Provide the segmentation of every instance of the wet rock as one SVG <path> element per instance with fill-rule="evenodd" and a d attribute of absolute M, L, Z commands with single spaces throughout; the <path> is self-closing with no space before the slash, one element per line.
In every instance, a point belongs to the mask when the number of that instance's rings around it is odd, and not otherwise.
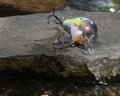
<path fill-rule="evenodd" d="M 6 70 L 10 72 L 14 71 L 12 72 L 23 72 L 25 75 L 27 71 L 27 74 L 35 74 L 39 75 L 36 77 L 41 78 L 41 76 L 44 80 L 46 77 L 46 79 L 59 81 L 60 78 L 61 82 L 63 81 L 68 82 L 66 81 L 77 84 L 83 84 L 81 83 L 88 84 L 93 83 L 91 82 L 95 81 L 95 77 L 94 76 L 88 69 L 86 65 L 86 62 L 80 61 L 82 62 L 77 62 L 72 59 L 71 57 L 62 55 L 54 56 L 35 55 L 33 55 L 29 56 L 25 55 L 27 56 L 18 56 L 2 58 L 0 60 L 0 72 Z"/>
<path fill-rule="evenodd" d="M 0 95 L 3 96 L 5 95 L 8 96 L 8 94 L 14 96 L 31 96 L 29 95 L 36 96 L 47 96 L 45 95 L 52 96 L 61 95 L 65 96 L 67 90 L 69 93 L 69 91 L 74 92 L 72 91 L 76 90 L 77 86 L 90 86 L 95 79 L 94 75 L 89 71 L 86 65 L 86 61 L 88 60 L 84 61 L 78 62 L 69 56 L 61 55 L 54 56 L 36 55 L 23 55 L 25 56 L 20 55 L 22 56 L 18 56 L 4 57 L 0 58 L 0 78 L 1 76 L 0 83 Z"/>
<path fill-rule="evenodd" d="M 111 82 L 118 83 L 119 83 L 120 77 L 120 70 L 119 72 L 120 68 L 119 70 L 120 66 L 119 68 L 120 60 L 120 58 L 116 59 L 109 59 L 107 56 L 106 58 L 98 59 L 93 62 L 91 66 L 89 66 L 89 68 L 95 75 L 98 80 L 102 78 L 103 79 L 99 81 L 104 84 L 104 83 L 108 84 L 106 83 L 113 83 Z"/>
<path fill-rule="evenodd" d="M 52 0 L 45 0 L 47 1 L 39 0 L 20 0 L 22 1 L 16 0 L 0 0 L 0 16 L 4 16 L 15 15 L 23 14 L 38 13 L 49 12 L 53 10 L 54 9 L 60 9 L 64 8 L 65 4 L 66 1 L 64 0 L 56 0 L 58 1 Z"/>

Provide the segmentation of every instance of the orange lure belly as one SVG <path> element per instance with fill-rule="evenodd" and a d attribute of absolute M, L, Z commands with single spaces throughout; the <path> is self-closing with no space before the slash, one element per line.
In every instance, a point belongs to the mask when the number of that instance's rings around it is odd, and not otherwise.
<path fill-rule="evenodd" d="M 77 36 L 75 39 L 75 42 L 81 45 L 83 44 L 83 42 L 81 36 Z"/>

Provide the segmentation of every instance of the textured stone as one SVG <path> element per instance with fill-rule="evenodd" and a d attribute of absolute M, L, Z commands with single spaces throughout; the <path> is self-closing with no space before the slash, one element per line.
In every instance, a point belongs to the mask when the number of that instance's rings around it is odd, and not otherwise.
<path fill-rule="evenodd" d="M 1 17 L 3 14 L 3 16 L 5 15 L 22 14 L 34 13 L 49 12 L 53 10 L 54 9 L 60 9 L 64 8 L 65 4 L 65 0 L 0 0 L 0 13 Z"/>

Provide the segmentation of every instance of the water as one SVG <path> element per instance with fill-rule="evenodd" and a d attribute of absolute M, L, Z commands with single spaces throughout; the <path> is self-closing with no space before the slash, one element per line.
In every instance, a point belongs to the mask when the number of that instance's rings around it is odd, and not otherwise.
<path fill-rule="evenodd" d="M 90 11 L 109 11 L 110 8 L 115 8 L 113 9 L 119 10 L 120 8 L 120 1 L 118 0 L 68 0 L 67 5 L 72 8 L 79 10 Z"/>

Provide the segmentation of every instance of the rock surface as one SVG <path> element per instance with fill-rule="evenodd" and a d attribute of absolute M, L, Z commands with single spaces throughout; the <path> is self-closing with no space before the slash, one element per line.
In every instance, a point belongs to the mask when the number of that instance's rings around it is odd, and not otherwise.
<path fill-rule="evenodd" d="M 102 12 L 86 12 L 82 11 L 70 10 L 65 9 L 65 10 L 59 12 L 64 16 L 67 18 L 71 18 L 75 17 L 82 16 L 93 19 L 95 21 L 98 26 L 99 39 L 97 43 L 95 44 L 94 45 L 94 51 L 92 55 L 91 56 L 86 53 L 83 49 L 76 47 L 67 47 L 66 46 L 65 51 L 56 50 L 60 52 L 57 53 L 55 52 L 53 44 L 57 37 L 60 33 L 62 29 L 61 27 L 54 24 L 52 25 L 47 24 L 47 20 L 46 19 L 50 14 L 51 13 L 37 14 L 30 15 L 24 16 L 16 16 L 10 17 L 0 18 L 0 57 L 3 58 L 19 55 L 38 55 L 42 54 L 51 56 L 55 56 L 57 54 L 69 55 L 70 56 L 75 60 L 80 62 L 82 60 L 79 58 L 85 57 L 87 61 L 89 61 L 87 64 L 92 73 L 93 73 L 100 78 L 101 76 L 109 77 L 108 74 L 112 75 L 114 76 L 119 75 L 119 70 L 120 69 L 115 66 L 119 66 L 120 48 L 120 39 L 119 41 L 120 33 L 120 13 L 114 12 L 116 13 Z M 102 68 L 108 72 L 103 72 L 98 73 L 98 69 L 101 65 L 101 61 L 102 63 Z M 104 61 L 104 57 L 110 58 L 106 61 L 106 63 L 103 62 Z M 112 66 L 113 67 L 109 70 L 107 70 L 108 66 Z M 115 58 L 117 63 L 115 63 Z M 59 31 L 58 27 L 59 28 L 61 29 Z M 104 64 L 106 64 L 106 68 L 105 66 Z M 102 60 L 103 57 L 103 61 L 100 60 Z M 110 74 L 109 71 L 111 72 Z M 114 60 L 114 64 L 113 63 Z"/>
<path fill-rule="evenodd" d="M 93 74 L 89 71 L 87 67 L 85 59 L 80 62 L 74 61 L 72 57 L 62 55 L 54 56 L 35 55 L 28 55 L 26 56 L 15 56 L 11 57 L 3 58 L 0 59 L 0 72 L 4 70 L 8 71 L 12 70 L 17 72 L 23 72 L 23 73 L 28 71 L 29 74 L 35 74 L 39 75 L 37 77 L 44 79 L 46 78 L 50 80 L 52 79 L 57 81 L 57 80 L 61 79 L 61 81 L 64 80 L 72 83 L 81 84 L 81 87 L 84 82 L 84 84 L 87 83 L 87 84 L 91 83 L 91 85 L 94 80 L 95 82 L 95 78 Z M 84 59 L 83 57 L 82 59 Z M 77 80 L 78 78 L 78 82 Z"/>
<path fill-rule="evenodd" d="M 53 96 L 87 96 L 99 96 L 97 95 L 106 96 L 119 96 L 120 94 L 119 90 L 120 76 L 119 66 L 120 62 L 120 39 L 119 41 L 120 33 L 120 13 L 114 12 L 116 13 L 102 12 L 86 12 L 82 11 L 70 10 L 66 8 L 66 9 L 59 12 L 60 13 L 67 18 L 71 18 L 75 17 L 82 16 L 93 19 L 96 23 L 98 27 L 99 38 L 97 43 L 94 44 L 94 51 L 91 56 L 87 54 L 84 49 L 77 47 L 73 47 L 67 46 L 62 50 L 58 50 L 53 44 L 56 40 L 59 35 L 63 31 L 61 27 L 55 24 L 51 25 L 48 24 L 46 19 L 51 13 L 37 14 L 23 16 L 1 17 L 0 20 L 0 78 L 1 76 L 0 83 L 0 95 L 3 96 L 31 96 L 29 95 L 36 96 L 46 95 Z M 82 85 L 86 87 L 85 83 L 90 84 L 92 83 L 99 84 L 91 89 L 91 87 L 87 88 L 81 87 Z M 110 83 L 116 83 L 118 87 L 114 86 L 110 86 L 104 87 L 98 86 L 102 84 L 106 85 Z M 69 36 L 66 34 L 62 37 L 66 40 L 64 37 L 67 37 L 69 41 Z M 95 80 L 95 76 L 98 81 L 94 82 Z"/>
<path fill-rule="evenodd" d="M 53 10 L 54 9 L 60 9 L 64 8 L 66 1 L 64 0 L 56 0 L 58 1 L 54 0 L 44 0 L 46 1 L 42 0 L 0 0 L 0 16 L 12 15 L 27 14 L 34 13 L 49 12 Z"/>
<path fill-rule="evenodd" d="M 37 55 L 42 54 L 52 56 L 56 55 L 53 44 L 57 37 L 60 33 L 62 29 L 58 26 L 54 25 L 50 25 L 48 24 L 46 18 L 51 14 L 49 13 L 45 13 L 43 14 L 38 14 L 23 16 L 16 16 L 10 17 L 0 18 L 0 54 L 1 52 L 0 57 L 6 57 L 20 55 Z M 82 11 L 68 10 L 67 9 L 63 11 L 60 11 L 61 14 L 67 18 L 82 16 L 93 19 L 96 23 L 98 27 L 99 39 L 97 43 L 98 44 L 94 44 L 94 51 L 92 55 L 91 56 L 86 53 L 83 49 L 76 47 L 66 47 L 65 50 L 67 51 L 62 51 L 56 50 L 59 52 L 56 54 L 63 54 L 68 55 L 73 57 L 77 60 L 79 61 L 79 57 L 80 58 L 84 56 L 87 59 L 91 61 L 93 61 L 96 59 L 104 58 L 105 57 L 109 57 L 110 59 L 119 58 L 120 54 L 120 43 L 119 39 L 120 33 L 119 34 L 120 28 L 120 13 L 112 13 L 106 12 L 108 13 L 100 12 L 86 12 Z M 59 27 L 60 29 L 60 30 L 58 29 Z"/>

